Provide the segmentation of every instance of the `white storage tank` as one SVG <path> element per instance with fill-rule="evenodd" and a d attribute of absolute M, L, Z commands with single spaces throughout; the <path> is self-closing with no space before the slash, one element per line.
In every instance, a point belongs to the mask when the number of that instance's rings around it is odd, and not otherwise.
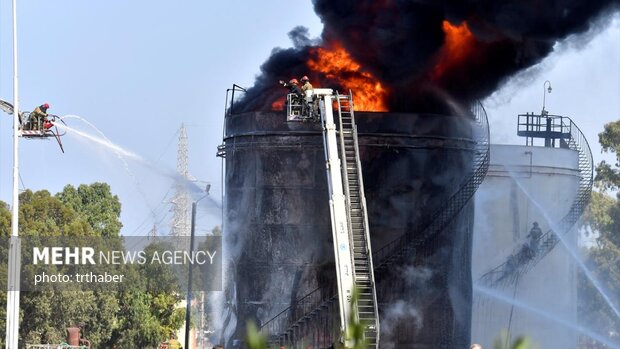
<path fill-rule="evenodd" d="M 487 176 L 476 194 L 472 267 L 474 290 L 474 306 L 472 320 L 472 342 L 478 342 L 485 348 L 492 348 L 494 339 L 508 329 L 513 340 L 519 336 L 527 336 L 541 348 L 576 348 L 578 333 L 565 325 L 577 322 L 577 276 L 573 259 L 561 240 L 548 254 L 535 263 L 531 263 L 529 270 L 510 282 L 498 282 L 494 285 L 485 284 L 480 279 L 484 274 L 505 262 L 531 241 L 528 234 L 536 221 L 544 233 L 551 229 L 558 231 L 558 224 L 571 209 L 578 194 L 582 176 L 579 166 L 579 152 L 573 149 L 531 146 L 491 145 L 491 162 Z M 574 226 L 569 232 L 562 234 L 562 240 L 576 246 L 576 230 Z"/>

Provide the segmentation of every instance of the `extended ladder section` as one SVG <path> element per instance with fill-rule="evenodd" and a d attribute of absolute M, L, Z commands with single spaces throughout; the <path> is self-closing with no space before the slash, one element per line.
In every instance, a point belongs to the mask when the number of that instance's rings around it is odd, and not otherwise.
<path fill-rule="evenodd" d="M 340 145 L 343 179 L 350 223 L 350 236 L 353 246 L 353 256 L 355 284 L 359 293 L 357 300 L 357 314 L 359 322 L 365 325 L 364 337 L 369 347 L 377 348 L 379 331 L 378 311 L 375 290 L 375 284 L 367 212 L 358 143 L 357 130 L 355 123 L 352 95 L 340 95 L 336 92 L 336 97 L 339 115 Z"/>
<path fill-rule="evenodd" d="M 340 331 L 343 335 L 343 342 L 346 348 L 351 348 L 353 339 L 349 331 L 351 321 L 358 321 L 365 327 L 364 335 L 369 347 L 376 348 L 378 343 L 378 318 L 367 216 L 363 187 L 362 175 L 354 116 L 352 95 L 332 95 L 330 89 L 318 89 L 313 92 L 319 97 L 325 150 L 331 219 L 337 277 L 338 298 L 341 322 Z M 337 121 L 334 120 L 333 105 L 335 100 L 337 107 Z M 357 287 L 358 296 L 355 300 L 352 295 Z"/>

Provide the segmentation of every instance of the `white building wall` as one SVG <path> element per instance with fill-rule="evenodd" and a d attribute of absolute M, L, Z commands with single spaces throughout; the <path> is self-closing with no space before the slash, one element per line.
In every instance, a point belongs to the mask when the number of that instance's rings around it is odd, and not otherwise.
<path fill-rule="evenodd" d="M 487 176 L 476 194 L 473 250 L 472 255 L 472 273 L 474 280 L 474 301 L 472 325 L 472 342 L 482 343 L 484 348 L 493 348 L 493 340 L 510 327 L 511 337 L 526 335 L 541 348 L 558 348 L 567 349 L 576 348 L 577 334 L 564 323 L 576 323 L 577 299 L 576 289 L 577 283 L 572 258 L 561 242 L 541 261 L 518 281 L 518 285 L 500 289 L 492 288 L 497 297 L 483 296 L 476 288 L 477 281 L 484 273 L 501 264 L 524 244 L 534 221 L 538 222 L 544 234 L 569 211 L 579 185 L 578 152 L 567 149 L 500 145 L 491 145 L 491 163 Z M 574 229 L 564 236 L 566 241 L 576 245 L 576 235 Z"/>

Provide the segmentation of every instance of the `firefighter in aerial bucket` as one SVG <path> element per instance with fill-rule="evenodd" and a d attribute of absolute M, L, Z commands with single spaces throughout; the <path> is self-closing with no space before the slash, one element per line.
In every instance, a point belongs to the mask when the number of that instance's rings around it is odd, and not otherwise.
<path fill-rule="evenodd" d="M 47 124 L 46 130 L 51 127 L 51 123 L 47 119 L 47 111 L 49 108 L 49 103 L 45 103 L 35 108 L 30 114 L 29 121 L 29 130 L 35 130 L 42 131 Z"/>
<path fill-rule="evenodd" d="M 307 76 L 303 76 L 300 80 L 302 84 L 302 88 L 301 86 L 302 91 L 306 96 L 308 95 L 308 91 L 312 91 L 313 90 L 313 86 L 312 85 L 309 81 L 309 79 Z"/>
<path fill-rule="evenodd" d="M 293 78 L 287 83 L 286 83 L 282 80 L 279 81 L 280 84 L 285 87 L 289 89 L 289 93 L 294 94 L 300 97 L 303 95 L 302 89 L 300 88 L 298 80 L 294 78 Z"/>
<path fill-rule="evenodd" d="M 313 98 L 313 87 L 309 80 L 308 76 L 304 76 L 300 79 L 302 84 L 301 89 L 304 95 L 303 106 L 303 110 L 302 114 L 306 119 L 311 119 L 317 116 L 318 112 L 318 104 L 314 103 L 315 101 Z"/>
<path fill-rule="evenodd" d="M 301 116 L 302 111 L 303 95 L 302 89 L 300 88 L 298 80 L 295 78 L 293 78 L 287 83 L 281 80 L 280 79 L 279 84 L 289 89 L 289 96 L 287 96 L 287 105 L 286 109 L 288 114 L 290 114 L 289 117 L 294 115 Z"/>

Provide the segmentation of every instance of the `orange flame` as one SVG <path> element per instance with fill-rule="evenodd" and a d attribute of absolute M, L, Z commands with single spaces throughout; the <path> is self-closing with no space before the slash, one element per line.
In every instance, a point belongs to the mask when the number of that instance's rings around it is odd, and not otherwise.
<path fill-rule="evenodd" d="M 354 61 L 340 43 L 334 43 L 331 50 L 321 47 L 315 48 L 312 53 L 315 58 L 310 58 L 307 63 L 308 66 L 311 70 L 323 73 L 326 78 L 337 80 L 344 88 L 349 88 L 353 91 L 354 95 L 355 106 L 357 110 L 372 111 L 387 111 L 386 100 L 388 92 L 374 76 L 368 72 L 361 70 L 361 65 Z"/>
<path fill-rule="evenodd" d="M 473 52 L 476 39 L 469 29 L 466 22 L 464 22 L 457 26 L 452 24 L 446 20 L 444 20 L 442 26 L 445 36 L 444 45 L 440 53 L 438 61 L 432 73 L 433 80 L 439 80 L 448 71 L 458 67 L 459 63 L 465 60 Z"/>
<path fill-rule="evenodd" d="M 276 111 L 280 111 L 284 110 L 285 101 L 284 97 L 282 97 L 272 103 L 271 106 L 272 110 Z"/>

